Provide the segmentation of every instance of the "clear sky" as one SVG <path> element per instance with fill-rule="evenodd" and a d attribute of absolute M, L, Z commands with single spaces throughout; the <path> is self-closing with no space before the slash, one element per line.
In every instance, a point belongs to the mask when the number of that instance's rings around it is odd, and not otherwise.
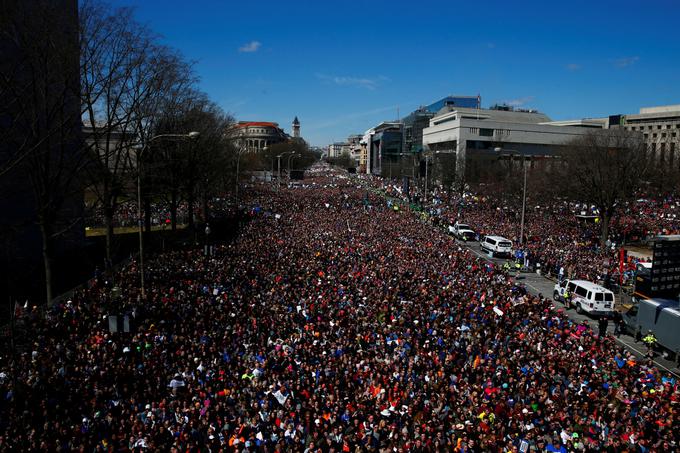
<path fill-rule="evenodd" d="M 192 61 L 201 80 L 201 88 L 238 120 L 276 121 L 290 134 L 290 124 L 296 115 L 300 118 L 302 135 L 310 144 L 322 146 L 364 131 L 377 123 L 404 115 L 449 94 L 481 95 L 483 108 L 497 102 L 541 110 L 555 120 L 637 112 L 640 107 L 680 103 L 680 0 L 500 1 L 388 1 L 318 0 L 276 1 L 190 0 L 112 0 L 114 5 L 135 6 L 137 19 L 146 23 Z"/>

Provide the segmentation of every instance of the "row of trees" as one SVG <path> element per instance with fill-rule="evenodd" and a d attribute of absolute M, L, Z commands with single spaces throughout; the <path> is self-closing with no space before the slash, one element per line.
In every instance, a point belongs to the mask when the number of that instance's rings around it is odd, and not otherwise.
<path fill-rule="evenodd" d="M 280 169 L 282 175 L 287 174 L 290 165 L 290 170 L 296 170 L 308 168 L 313 163 L 319 159 L 320 155 L 313 151 L 305 141 L 299 138 L 293 138 L 289 140 L 277 143 L 271 145 L 258 152 L 246 154 L 242 160 L 242 169 L 245 171 L 255 171 L 272 172 L 274 177 L 278 177 L 278 173 Z"/>
<path fill-rule="evenodd" d="M 487 162 L 488 170 L 482 179 L 471 185 L 475 192 L 496 196 L 505 205 L 517 207 L 521 206 L 523 186 L 523 165 L 527 165 L 527 195 L 533 205 L 547 205 L 559 200 L 577 201 L 595 206 L 599 212 L 601 229 L 600 242 L 603 247 L 609 236 L 609 227 L 611 220 L 627 202 L 632 201 L 642 193 L 663 194 L 674 190 L 660 176 L 668 174 L 668 165 L 652 153 L 640 136 L 622 129 L 595 130 L 564 145 L 554 157 L 522 160 L 517 156 L 510 156 L 500 162 Z M 491 156 L 491 160 L 499 160 L 498 156 Z"/>
<path fill-rule="evenodd" d="M 177 51 L 161 44 L 157 36 L 145 26 L 134 20 L 131 10 L 123 8 L 113 9 L 105 4 L 90 0 L 80 3 L 80 58 L 81 102 L 83 118 L 90 127 L 84 142 L 88 152 L 97 154 L 87 175 L 88 196 L 94 198 L 94 205 L 102 209 L 106 231 L 106 262 L 111 263 L 114 218 L 118 204 L 134 187 L 135 173 L 147 169 L 143 174 L 146 225 L 150 224 L 150 203 L 164 197 L 170 206 L 172 229 L 176 228 L 177 208 L 181 198 L 189 203 L 189 225 L 194 226 L 193 208 L 200 193 L 205 201 L 211 196 L 211 189 L 221 188 L 218 182 L 227 172 L 233 151 L 225 133 L 234 120 L 197 89 L 197 79 L 190 64 Z M 181 136 L 195 131 L 190 141 Z"/>

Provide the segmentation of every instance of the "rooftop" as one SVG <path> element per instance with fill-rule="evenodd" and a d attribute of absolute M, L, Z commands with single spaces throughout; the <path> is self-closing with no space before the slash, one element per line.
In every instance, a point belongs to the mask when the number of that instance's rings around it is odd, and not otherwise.
<path fill-rule="evenodd" d="M 278 123 L 272 122 L 265 122 L 245 121 L 241 121 L 235 126 L 239 128 L 242 127 L 270 127 L 279 128 Z"/>
<path fill-rule="evenodd" d="M 487 109 L 461 108 L 452 107 L 449 111 L 442 112 L 431 120 L 431 124 L 436 124 L 449 117 L 457 114 L 462 118 L 485 120 L 489 120 L 499 122 L 516 123 L 535 124 L 548 123 L 552 121 L 547 115 L 538 112 L 514 111 L 493 110 Z"/>
<path fill-rule="evenodd" d="M 671 105 L 651 107 L 643 107 L 639 109 L 639 114 L 652 114 L 661 113 L 676 112 L 680 112 L 680 104 L 674 104 L 676 105 Z"/>

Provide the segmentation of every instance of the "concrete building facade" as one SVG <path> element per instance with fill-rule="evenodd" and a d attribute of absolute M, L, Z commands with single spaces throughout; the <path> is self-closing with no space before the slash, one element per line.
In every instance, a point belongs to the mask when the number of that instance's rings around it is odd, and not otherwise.
<path fill-rule="evenodd" d="M 680 167 L 680 104 L 674 105 L 641 108 L 638 114 L 620 115 L 609 116 L 608 122 L 609 127 L 622 127 L 628 130 L 641 133 L 648 149 L 649 155 L 661 162 L 676 167 Z"/>
<path fill-rule="evenodd" d="M 593 129 L 601 129 L 606 126 L 606 121 L 601 119 L 552 122 L 546 115 L 533 111 L 512 111 L 460 108 L 455 109 L 432 118 L 428 127 L 423 130 L 423 145 L 426 151 L 437 154 L 454 154 L 455 176 L 472 182 L 479 176 L 479 167 L 485 159 L 496 158 L 498 148 L 534 158 L 552 156 L 561 147 L 571 140 Z"/>
<path fill-rule="evenodd" d="M 344 153 L 349 153 L 350 148 L 348 142 L 336 142 L 329 145 L 328 150 L 328 157 L 333 158 L 340 157 Z"/>
<path fill-rule="evenodd" d="M 356 134 L 348 136 L 347 140 L 348 148 L 350 156 L 359 164 L 360 163 L 362 150 L 361 143 L 363 136 Z"/>

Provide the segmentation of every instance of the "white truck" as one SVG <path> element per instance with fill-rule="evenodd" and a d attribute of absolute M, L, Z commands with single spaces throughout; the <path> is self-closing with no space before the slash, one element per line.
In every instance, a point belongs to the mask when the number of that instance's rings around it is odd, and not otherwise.
<path fill-rule="evenodd" d="M 449 225 L 448 229 L 450 234 L 459 239 L 463 241 L 470 241 L 476 239 L 476 234 L 474 230 L 470 226 L 466 224 L 457 222 L 453 225 Z"/>
<path fill-rule="evenodd" d="M 634 305 L 626 312 L 622 314 L 622 317 L 627 333 L 636 336 L 644 337 L 651 331 L 656 338 L 658 344 L 675 355 L 677 361 L 680 357 L 680 304 L 677 300 L 663 299 L 643 299 L 633 298 Z"/>

